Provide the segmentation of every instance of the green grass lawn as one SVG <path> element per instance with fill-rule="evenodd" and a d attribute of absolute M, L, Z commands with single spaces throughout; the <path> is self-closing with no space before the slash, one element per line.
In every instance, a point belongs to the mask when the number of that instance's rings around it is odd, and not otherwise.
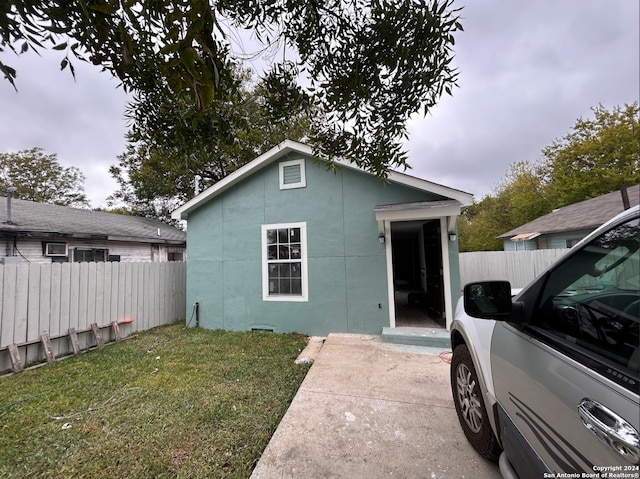
<path fill-rule="evenodd" d="M 46 477 L 57 478 L 99 477 L 124 478 L 244 478 L 249 476 L 308 370 L 308 366 L 293 364 L 306 342 L 303 335 L 217 331 L 189 328 L 177 324 L 151 330 L 128 340 L 45 366 L 0 379 L 0 478 Z"/>

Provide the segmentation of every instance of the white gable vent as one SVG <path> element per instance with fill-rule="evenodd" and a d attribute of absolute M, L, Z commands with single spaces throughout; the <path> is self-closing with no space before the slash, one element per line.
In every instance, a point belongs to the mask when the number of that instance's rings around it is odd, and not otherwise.
<path fill-rule="evenodd" d="M 304 159 L 294 160 L 279 163 L 279 178 L 280 190 L 285 189 L 302 188 L 306 186 L 305 167 L 305 162 Z"/>

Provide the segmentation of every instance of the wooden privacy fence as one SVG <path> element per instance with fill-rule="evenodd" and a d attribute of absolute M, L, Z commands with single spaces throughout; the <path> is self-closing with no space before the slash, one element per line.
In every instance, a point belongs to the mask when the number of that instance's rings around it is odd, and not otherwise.
<path fill-rule="evenodd" d="M 561 256 L 567 253 L 569 249 L 546 249 L 530 251 L 499 251 L 460 253 L 460 264 L 461 286 L 473 281 L 494 280 L 509 280 L 513 288 L 521 288 L 525 286 L 540 274 Z"/>
<path fill-rule="evenodd" d="M 116 340 L 135 332 L 174 322 L 185 317 L 186 297 L 186 262 L 148 263 L 112 263 L 64 263 L 0 265 L 0 371 L 19 370 L 25 366 L 43 360 L 52 361 L 55 357 L 102 345 L 104 341 Z"/>

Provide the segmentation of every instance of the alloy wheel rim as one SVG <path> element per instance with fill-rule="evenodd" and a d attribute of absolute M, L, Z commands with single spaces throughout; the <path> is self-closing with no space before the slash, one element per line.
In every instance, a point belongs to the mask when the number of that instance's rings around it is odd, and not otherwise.
<path fill-rule="evenodd" d="M 473 433 L 479 433 L 482 426 L 482 410 L 478 395 L 476 382 L 472 377 L 470 369 L 464 364 L 460 364 L 457 369 L 456 378 L 456 383 L 457 397 L 460 410 L 466 424 Z"/>

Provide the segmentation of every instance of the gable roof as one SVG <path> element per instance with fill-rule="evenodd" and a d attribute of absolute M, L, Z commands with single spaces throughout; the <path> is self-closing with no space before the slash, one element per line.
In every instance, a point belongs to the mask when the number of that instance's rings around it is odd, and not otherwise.
<path fill-rule="evenodd" d="M 155 219 L 73 208 L 17 199 L 11 199 L 11 224 L 7 224 L 7 201 L 0 198 L 0 236 L 7 235 L 29 234 L 42 237 L 63 237 L 85 239 L 100 239 L 105 240 L 168 244 L 184 244 L 186 240 L 186 233 L 172 226 Z"/>
<path fill-rule="evenodd" d="M 291 153 L 298 153 L 313 156 L 312 148 L 308 145 L 290 140 L 286 140 L 240 168 L 198 195 L 177 209 L 172 214 L 172 219 L 187 220 L 190 213 L 262 168 Z M 399 172 L 390 171 L 386 181 L 410 187 L 458 201 L 463 206 L 468 206 L 472 204 L 472 195 L 468 193 L 431 182 Z M 342 160 L 335 160 L 336 163 L 342 167 L 353 169 L 372 176 L 372 174 L 350 162 Z"/>
<path fill-rule="evenodd" d="M 499 238 L 512 238 L 518 236 L 522 239 L 532 239 L 542 234 L 594 229 L 624 210 L 621 192 L 615 191 L 591 199 L 565 206 L 499 236 Z M 627 188 L 630 206 L 637 206 L 640 201 L 640 185 L 635 185 Z"/>

